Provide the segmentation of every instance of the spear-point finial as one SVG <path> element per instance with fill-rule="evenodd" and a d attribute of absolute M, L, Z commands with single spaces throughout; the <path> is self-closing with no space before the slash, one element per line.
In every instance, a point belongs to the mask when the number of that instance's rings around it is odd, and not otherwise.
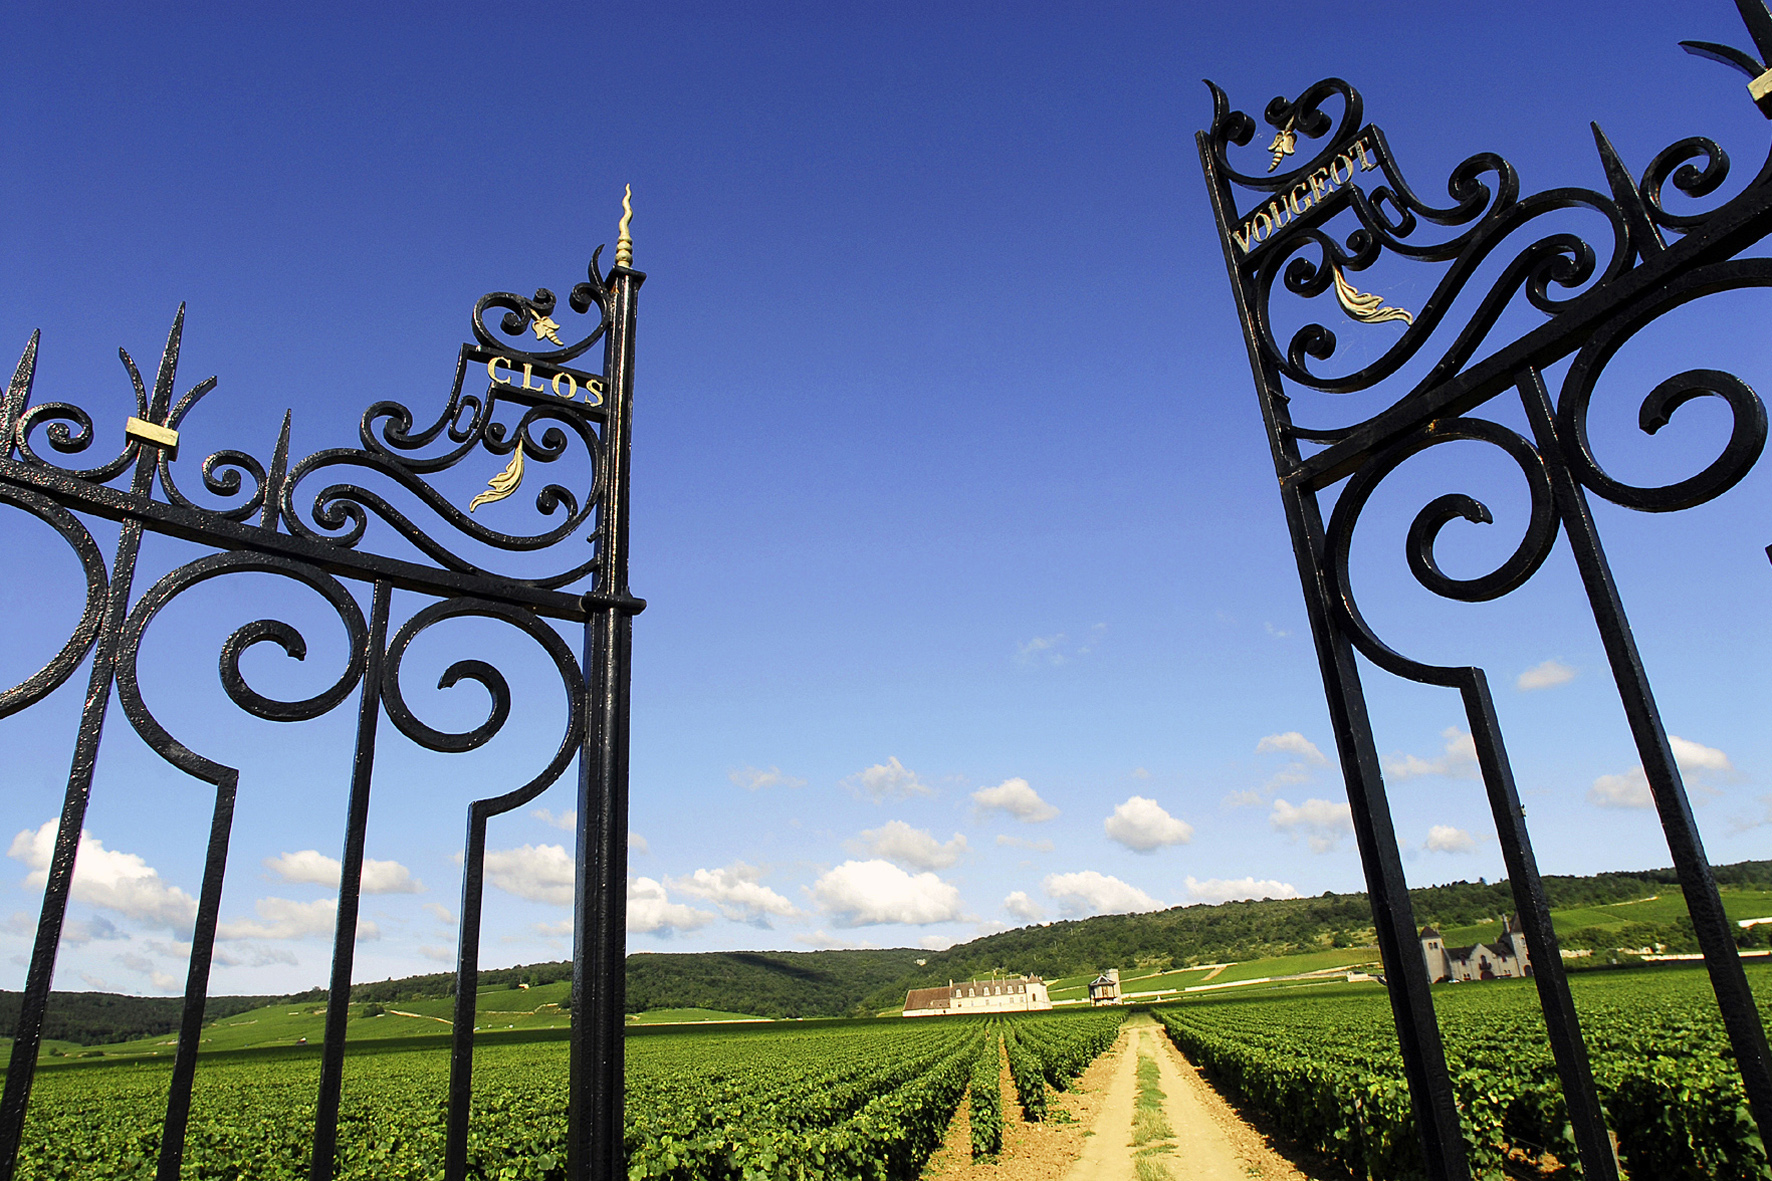
<path fill-rule="evenodd" d="M 615 265 L 623 267 L 632 267 L 632 241 L 629 231 L 632 216 L 631 197 L 632 193 L 631 184 L 626 186 L 622 206 L 624 211 L 618 226 L 618 238 L 615 259 Z"/>

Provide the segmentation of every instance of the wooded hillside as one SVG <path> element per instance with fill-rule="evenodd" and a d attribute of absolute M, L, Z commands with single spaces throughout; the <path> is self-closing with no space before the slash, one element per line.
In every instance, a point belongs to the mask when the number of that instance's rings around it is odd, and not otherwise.
<path fill-rule="evenodd" d="M 1366 895 L 1328 893 L 1314 898 L 1248 901 L 1181 907 L 1145 914 L 1101 916 L 1019 928 L 934 952 L 910 948 L 803 952 L 755 951 L 632 954 L 627 961 L 627 1011 L 699 1007 L 783 1018 L 868 1014 L 898 1005 L 906 990 L 999 971 L 1039 974 L 1050 979 L 1117 967 L 1128 969 L 1256 959 L 1338 946 L 1369 946 L 1374 935 Z M 91 1046 L 171 1033 L 179 1027 L 180 998 L 57 992 L 50 1004 L 44 1036 Z M 1593 907 L 1679 892 L 1673 869 L 1546 877 L 1547 892 L 1556 910 Z M 1419 921 L 1450 929 L 1491 922 L 1514 907 L 1507 883 L 1478 881 L 1426 887 L 1410 891 Z M 394 1002 L 451 995 L 453 974 L 437 973 L 352 986 L 353 1000 Z M 553 962 L 482 971 L 481 989 L 547 984 L 571 977 L 570 963 Z M 1631 944 L 1662 942 L 1671 950 L 1694 950 L 1689 922 L 1682 917 L 1628 928 Z M 212 1021 L 274 1003 L 324 1001 L 325 990 L 313 989 L 282 997 L 213 997 L 205 1014 Z M 1772 861 L 1751 861 L 1714 869 L 1724 888 L 1772 890 Z M 19 1014 L 19 993 L 0 992 L 0 1033 L 10 1032 Z M 1570 946 L 1603 946 L 1577 932 L 1564 940 Z M 1744 943 L 1757 939 L 1763 928 L 1743 935 Z"/>

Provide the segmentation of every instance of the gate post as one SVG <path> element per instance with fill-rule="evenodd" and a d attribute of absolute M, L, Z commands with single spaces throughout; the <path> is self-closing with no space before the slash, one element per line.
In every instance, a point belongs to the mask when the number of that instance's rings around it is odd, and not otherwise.
<path fill-rule="evenodd" d="M 625 198 L 615 263 L 607 278 L 610 299 L 604 368 L 608 399 L 597 544 L 600 565 L 594 590 L 585 595 L 585 728 L 580 766 L 574 921 L 567 1172 L 572 1181 L 614 1181 L 625 1176 L 624 1105 L 625 936 L 632 619 L 646 604 L 631 597 L 628 585 L 628 460 L 637 293 L 646 276 L 632 268 L 630 189 Z"/>

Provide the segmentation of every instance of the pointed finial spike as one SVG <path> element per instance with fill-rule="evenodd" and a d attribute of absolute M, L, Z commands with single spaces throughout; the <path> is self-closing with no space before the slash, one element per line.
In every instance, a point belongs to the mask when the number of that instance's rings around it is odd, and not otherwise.
<path fill-rule="evenodd" d="M 1618 208 L 1624 216 L 1631 240 L 1639 256 L 1646 259 L 1666 249 L 1665 240 L 1653 221 L 1634 180 L 1614 147 L 1597 122 L 1592 122 L 1591 126 L 1599 156 Z"/>
<path fill-rule="evenodd" d="M 632 240 L 629 232 L 632 215 L 631 198 L 632 192 L 630 183 L 626 188 L 622 202 L 623 214 L 618 226 L 618 237 L 615 264 L 621 267 L 632 267 Z"/>
<path fill-rule="evenodd" d="M 272 465 L 264 486 L 260 522 L 260 529 L 275 530 L 281 509 L 282 490 L 286 479 L 292 414 L 292 410 L 286 409 L 273 455 Z"/>
<path fill-rule="evenodd" d="M 1764 0 L 1736 0 L 1738 11 L 1763 61 L 1772 64 L 1772 12 Z"/>

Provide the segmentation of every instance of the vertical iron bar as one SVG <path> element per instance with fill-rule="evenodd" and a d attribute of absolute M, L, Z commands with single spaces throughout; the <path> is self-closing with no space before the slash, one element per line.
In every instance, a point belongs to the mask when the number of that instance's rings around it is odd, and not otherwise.
<path fill-rule="evenodd" d="M 1324 527 L 1315 494 L 1283 483 L 1281 493 L 1319 663 L 1367 886 L 1405 1073 L 1411 1094 L 1427 1172 L 1434 1181 L 1466 1181 L 1470 1176 L 1467 1155 L 1405 877 L 1352 645 L 1336 623 L 1324 574 Z M 1283 475 L 1300 462 L 1276 378 L 1262 356 L 1250 299 L 1229 241 L 1230 192 L 1218 172 L 1205 133 L 1196 137 L 1232 288 L 1277 471 Z"/>
<path fill-rule="evenodd" d="M 487 814 L 481 803 L 470 806 L 465 846 L 451 1047 L 451 1061 L 445 1168 L 445 1181 L 464 1181 L 467 1175 L 467 1151 L 471 1121 L 474 1036 L 477 1017 L 477 974 L 483 900 L 484 855 Z"/>
<path fill-rule="evenodd" d="M 1471 680 L 1460 688 L 1495 822 L 1519 921 L 1523 927 L 1534 978 L 1584 1178 L 1588 1181 L 1618 1181 L 1619 1167 L 1597 1092 L 1552 922 L 1549 903 L 1535 859 L 1515 781 L 1485 673 L 1480 669 L 1470 668 Z"/>
<path fill-rule="evenodd" d="M 567 1174 L 571 1181 L 613 1181 L 624 1176 L 624 1035 L 629 703 L 632 614 L 628 606 L 628 460 L 637 290 L 646 276 L 619 264 L 611 270 L 610 326 L 605 345 L 605 375 L 611 401 L 602 442 L 605 486 L 599 513 L 600 604 L 588 597 L 585 648 L 586 725 L 580 762 L 574 913 L 574 945 Z"/>
<path fill-rule="evenodd" d="M 50 862 L 36 938 L 23 992 L 19 1022 L 14 1035 L 4 1092 L 0 1099 L 0 1181 L 11 1181 L 21 1145 L 23 1125 L 30 1097 L 59 942 L 71 890 L 78 840 L 83 826 L 114 673 L 117 643 L 127 612 L 142 527 L 138 520 L 129 520 L 121 528 L 104 620 L 94 646 L 90 675 L 55 844 Z M 151 471 L 151 464 L 145 457 L 138 468 L 138 483 L 143 470 Z"/>
<path fill-rule="evenodd" d="M 1732 925 L 1724 909 L 1646 673 L 1584 493 L 1567 462 L 1548 391 L 1538 370 L 1530 367 L 1519 376 L 1518 388 L 1548 473 L 1566 531 L 1648 781 L 1742 1079 L 1749 1106 L 1763 1136 L 1772 1139 L 1772 1054 L 1736 949 Z"/>
<path fill-rule="evenodd" d="M 335 936 L 309 1174 L 310 1181 L 330 1181 L 334 1172 L 338 1125 L 364 853 L 377 730 L 381 707 L 381 690 L 392 585 L 382 580 L 373 585 L 371 618 L 363 677 L 336 916 Z M 287 438 L 287 416 L 278 451 L 281 457 Z"/>
<path fill-rule="evenodd" d="M 178 1043 L 171 1077 L 156 1174 L 157 1181 L 178 1181 L 180 1172 L 206 1001 L 238 783 L 238 772 L 229 768 L 217 784 L 210 836 L 190 955 Z"/>
<path fill-rule="evenodd" d="M 11 1051 L 4 1092 L 0 1096 L 0 1181 L 12 1181 L 33 1083 L 58 948 L 72 886 L 76 857 L 113 682 L 118 644 L 126 621 L 143 528 L 140 518 L 128 518 L 121 525 L 104 618 L 93 649 L 91 669 L 54 848 L 47 874 L 43 903 Z M 162 356 L 149 409 L 150 421 L 163 423 L 171 403 L 185 311 L 181 303 Z M 151 492 L 159 448 L 139 443 L 139 453 L 130 494 L 145 499 Z"/>

